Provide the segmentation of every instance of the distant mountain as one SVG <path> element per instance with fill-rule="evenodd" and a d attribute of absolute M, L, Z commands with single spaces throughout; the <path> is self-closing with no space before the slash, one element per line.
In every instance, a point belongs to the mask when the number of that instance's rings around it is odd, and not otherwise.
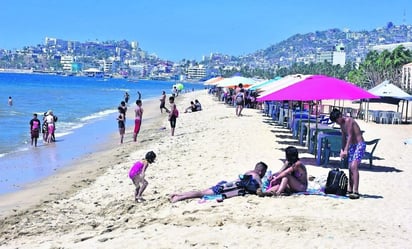
<path fill-rule="evenodd" d="M 394 25 L 390 22 L 383 28 L 375 29 L 371 31 L 357 31 L 341 30 L 336 28 L 323 31 L 317 31 L 305 34 L 297 34 L 283 41 L 261 50 L 257 51 L 246 56 L 242 56 L 242 61 L 246 60 L 250 61 L 252 58 L 257 59 L 262 63 L 275 64 L 279 66 L 289 65 L 295 62 L 306 61 L 313 59 L 316 54 L 323 51 L 334 51 L 337 44 L 342 44 L 345 50 L 347 61 L 355 61 L 364 58 L 373 46 L 378 45 L 406 42 L 412 42 L 412 25 Z"/>

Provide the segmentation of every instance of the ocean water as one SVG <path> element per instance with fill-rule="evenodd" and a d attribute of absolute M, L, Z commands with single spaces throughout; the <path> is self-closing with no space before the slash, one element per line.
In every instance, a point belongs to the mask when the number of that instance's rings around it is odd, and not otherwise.
<path fill-rule="evenodd" d="M 128 105 L 132 107 L 138 96 L 137 91 L 141 92 L 142 100 L 158 99 L 164 89 L 169 96 L 175 82 L 142 80 L 135 82 L 124 79 L 110 79 L 51 75 L 0 73 L 0 127 L 2 131 L 0 135 L 0 193 L 6 193 L 17 189 L 23 184 L 51 174 L 58 166 L 60 152 L 55 148 L 64 148 L 71 151 L 70 157 L 79 157 L 88 152 L 84 150 L 74 142 L 76 136 L 93 136 L 94 131 L 112 133 L 118 129 L 107 129 L 107 122 L 103 122 L 117 113 L 117 107 L 124 98 L 124 93 L 128 92 L 130 96 Z M 58 118 L 56 125 L 56 144 L 49 146 L 44 146 L 40 135 L 38 148 L 33 149 L 30 143 L 29 123 L 34 113 L 38 113 L 38 118 L 42 121 L 43 113 L 51 109 Z M 199 90 L 204 88 L 202 84 L 188 83 L 184 82 L 185 90 Z M 31 172 L 32 177 L 28 176 L 23 177 L 19 176 L 23 167 Z M 13 105 L 9 107 L 8 102 L 9 95 L 13 100 Z M 88 142 L 90 146 L 98 141 L 94 138 Z"/>

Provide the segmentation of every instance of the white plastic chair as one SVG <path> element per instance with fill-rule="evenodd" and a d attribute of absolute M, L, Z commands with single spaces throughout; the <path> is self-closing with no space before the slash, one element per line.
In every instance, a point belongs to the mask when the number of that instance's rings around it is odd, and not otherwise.
<path fill-rule="evenodd" d="M 396 113 L 393 113 L 392 120 L 392 124 L 396 124 L 394 123 L 400 124 L 402 121 L 402 113 L 398 112 L 394 112 Z"/>
<path fill-rule="evenodd" d="M 388 124 L 390 120 L 390 113 L 388 112 L 380 112 L 379 115 L 379 122 L 382 123 Z"/>

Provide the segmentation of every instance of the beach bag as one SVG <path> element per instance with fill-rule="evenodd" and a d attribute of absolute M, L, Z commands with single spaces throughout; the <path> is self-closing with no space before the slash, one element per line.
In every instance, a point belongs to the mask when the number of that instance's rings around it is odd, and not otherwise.
<path fill-rule="evenodd" d="M 333 194 L 342 196 L 346 196 L 347 192 L 348 180 L 348 178 L 345 173 L 337 168 L 329 171 L 326 183 L 325 189 L 325 193 L 328 194 Z"/>
<path fill-rule="evenodd" d="M 240 180 L 241 181 L 237 182 L 238 187 L 243 188 L 246 192 L 247 193 L 252 194 L 256 194 L 257 189 L 261 187 L 260 186 L 258 182 L 254 179 L 252 175 L 242 175 L 240 176 Z"/>
<path fill-rule="evenodd" d="M 175 108 L 173 114 L 177 119 L 179 116 L 179 112 L 177 108 Z"/>

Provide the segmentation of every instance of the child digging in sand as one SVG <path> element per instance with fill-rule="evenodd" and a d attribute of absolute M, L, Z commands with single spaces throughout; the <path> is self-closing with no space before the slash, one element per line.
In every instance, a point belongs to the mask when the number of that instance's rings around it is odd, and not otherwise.
<path fill-rule="evenodd" d="M 136 188 L 135 191 L 135 201 L 137 202 L 141 202 L 145 201 L 142 197 L 142 195 L 148 184 L 147 180 L 145 178 L 145 172 L 149 164 L 153 163 L 156 157 L 156 154 L 152 151 L 150 151 L 146 153 L 145 158 L 136 162 L 132 167 L 129 172 L 129 176 Z"/>

